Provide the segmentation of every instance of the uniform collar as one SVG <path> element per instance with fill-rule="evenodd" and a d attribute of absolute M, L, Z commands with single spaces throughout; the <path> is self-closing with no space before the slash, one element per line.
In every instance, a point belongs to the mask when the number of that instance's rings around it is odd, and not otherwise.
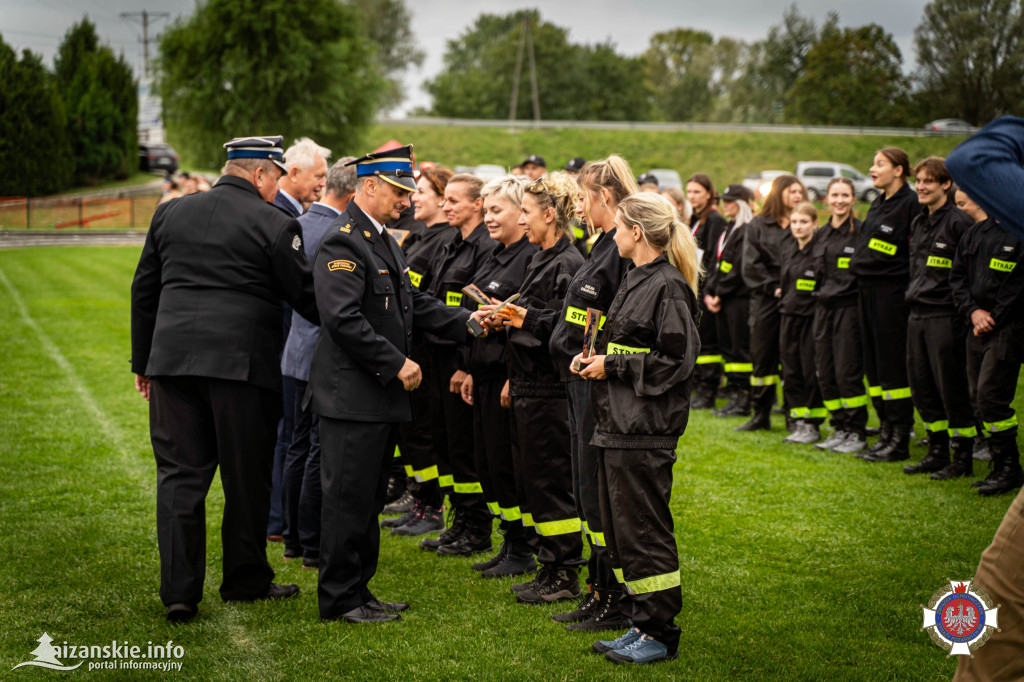
<path fill-rule="evenodd" d="M 308 212 L 313 212 L 334 218 L 341 214 L 341 212 L 330 206 L 317 201 L 312 203 Z"/>
<path fill-rule="evenodd" d="M 227 174 L 222 176 L 221 176 L 215 184 L 214 187 L 233 186 L 251 193 L 259 197 L 259 193 L 255 186 L 249 181 L 234 175 Z"/>
<path fill-rule="evenodd" d="M 507 246 L 498 244 L 492 252 L 495 260 L 504 265 L 529 244 L 528 237 L 524 235 L 521 239 Z"/>
<path fill-rule="evenodd" d="M 649 263 L 638 267 L 634 267 L 627 272 L 623 281 L 623 285 L 628 289 L 636 286 L 660 269 L 666 266 L 674 268 L 668 260 L 666 255 L 662 253 Z"/>

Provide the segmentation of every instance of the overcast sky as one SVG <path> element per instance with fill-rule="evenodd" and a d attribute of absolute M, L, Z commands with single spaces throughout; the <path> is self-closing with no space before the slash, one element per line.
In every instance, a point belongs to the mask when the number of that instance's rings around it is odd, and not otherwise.
<path fill-rule="evenodd" d="M 420 84 L 440 71 L 446 40 L 458 37 L 480 13 L 505 14 L 521 8 L 540 7 L 543 19 L 570 30 L 571 42 L 592 43 L 611 40 L 622 54 L 635 55 L 645 51 L 651 34 L 678 26 L 707 30 L 716 36 L 730 36 L 748 41 L 764 38 L 770 25 L 778 24 L 792 0 L 730 0 L 726 2 L 678 0 L 593 0 L 555 3 L 536 0 L 406 0 L 413 18 L 412 28 L 419 46 L 428 54 L 423 67 L 409 69 L 404 76 L 408 96 L 404 109 L 429 104 L 429 98 L 420 88 Z M 85 13 L 96 23 L 101 38 L 117 52 L 123 52 L 141 75 L 142 69 L 141 27 L 120 17 L 121 13 L 145 10 L 169 12 L 173 17 L 192 11 L 195 0 L 164 0 L 158 3 L 145 0 L 0 0 L 0 33 L 8 44 L 41 53 L 49 64 L 65 31 Z M 836 10 L 844 27 L 877 22 L 895 37 L 908 70 L 914 65 L 913 30 L 920 21 L 927 0 L 855 0 L 842 3 L 800 0 L 795 3 L 802 14 L 822 21 L 829 11 Z M 152 30 L 157 33 L 168 21 L 153 22 Z"/>

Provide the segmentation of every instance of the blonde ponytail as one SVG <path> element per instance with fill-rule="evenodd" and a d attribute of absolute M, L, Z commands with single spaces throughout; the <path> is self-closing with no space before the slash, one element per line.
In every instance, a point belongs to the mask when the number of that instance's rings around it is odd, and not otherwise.
<path fill-rule="evenodd" d="M 639 193 L 625 197 L 618 207 L 627 226 L 640 226 L 645 241 L 652 247 L 664 252 L 672 264 L 677 268 L 696 295 L 701 275 L 701 267 L 697 254 L 696 241 L 689 229 L 679 220 L 675 208 L 668 199 L 656 193 Z"/>

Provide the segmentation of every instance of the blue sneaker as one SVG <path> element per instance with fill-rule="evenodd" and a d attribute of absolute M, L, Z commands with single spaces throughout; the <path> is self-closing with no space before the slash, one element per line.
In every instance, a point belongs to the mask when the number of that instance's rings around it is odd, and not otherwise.
<path fill-rule="evenodd" d="M 630 644 L 641 637 L 642 633 L 637 627 L 631 627 L 626 633 L 614 640 L 602 640 L 594 642 L 592 647 L 594 652 L 599 653 L 605 653 L 615 649 L 619 649 Z"/>
<path fill-rule="evenodd" d="M 678 656 L 678 652 L 670 652 L 666 646 L 647 635 L 643 634 L 639 637 L 635 638 L 624 646 L 610 650 L 605 653 L 606 660 L 617 663 L 624 663 L 647 664 L 674 659 Z"/>

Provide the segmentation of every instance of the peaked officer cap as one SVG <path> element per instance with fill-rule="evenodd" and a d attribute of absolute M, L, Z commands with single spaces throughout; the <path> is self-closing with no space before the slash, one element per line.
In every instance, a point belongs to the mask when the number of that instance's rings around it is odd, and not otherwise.
<path fill-rule="evenodd" d="M 356 165 L 357 177 L 377 177 L 400 189 L 411 192 L 416 191 L 415 175 L 412 164 L 412 156 L 413 144 L 368 154 L 345 164 L 347 166 Z"/>
<path fill-rule="evenodd" d="M 228 150 L 228 159 L 254 158 L 261 159 L 268 159 L 274 162 L 282 171 L 287 172 L 283 157 L 283 136 L 255 136 L 251 137 L 237 137 L 222 145 Z"/>

